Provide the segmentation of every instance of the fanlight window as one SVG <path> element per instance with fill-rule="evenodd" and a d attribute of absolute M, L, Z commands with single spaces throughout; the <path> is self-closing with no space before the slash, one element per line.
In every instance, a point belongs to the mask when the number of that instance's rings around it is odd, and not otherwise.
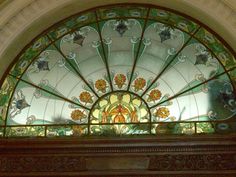
<path fill-rule="evenodd" d="M 0 137 L 29 136 L 120 136 L 143 135 L 184 134 L 217 133 L 234 132 L 236 128 L 235 118 L 236 108 L 235 90 L 236 84 L 236 63 L 234 51 L 228 48 L 209 30 L 195 20 L 178 13 L 151 6 L 127 5 L 118 5 L 93 9 L 73 16 L 55 25 L 42 34 L 23 50 L 21 54 L 15 60 L 12 67 L 7 71 L 6 76 L 1 82 L 0 99 Z"/>

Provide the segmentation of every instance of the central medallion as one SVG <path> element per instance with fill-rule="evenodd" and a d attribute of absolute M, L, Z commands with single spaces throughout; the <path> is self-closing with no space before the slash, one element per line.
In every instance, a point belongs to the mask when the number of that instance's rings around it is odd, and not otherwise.
<path fill-rule="evenodd" d="M 124 134 L 122 133 L 128 134 L 127 132 L 134 129 L 130 127 L 136 126 L 142 124 L 147 124 L 150 120 L 150 115 L 146 103 L 138 96 L 134 94 L 120 91 L 118 92 L 111 93 L 103 97 L 99 100 L 95 104 L 91 112 L 90 121 L 91 127 L 91 133 L 101 132 L 105 129 L 103 128 L 112 130 L 116 134 Z M 144 129 L 141 131 L 149 131 Z"/>

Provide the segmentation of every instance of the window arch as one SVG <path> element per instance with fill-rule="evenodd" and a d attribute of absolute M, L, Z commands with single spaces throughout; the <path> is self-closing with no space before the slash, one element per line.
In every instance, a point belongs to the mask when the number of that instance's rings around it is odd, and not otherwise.
<path fill-rule="evenodd" d="M 9 71 L 1 86 L 0 99 L 1 116 L 0 121 L 0 136 L 4 137 L 25 136 L 102 136 L 181 134 L 212 133 L 229 132 L 234 131 L 235 103 L 235 68 L 236 64 L 234 56 L 230 51 L 206 26 L 191 18 L 173 11 L 158 7 L 147 5 L 115 5 L 95 8 L 72 16 L 50 28 L 23 50 L 21 54 L 15 60 L 15 64 Z"/>

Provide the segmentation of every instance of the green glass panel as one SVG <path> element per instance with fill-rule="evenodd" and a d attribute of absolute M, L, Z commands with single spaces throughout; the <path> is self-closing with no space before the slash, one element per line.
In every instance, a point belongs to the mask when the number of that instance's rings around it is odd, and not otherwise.
<path fill-rule="evenodd" d="M 198 122 L 197 124 L 196 122 L 197 133 L 200 134 L 206 134 L 213 133 L 215 132 L 214 123 L 210 122 Z"/>
<path fill-rule="evenodd" d="M 4 136 L 9 137 L 40 137 L 45 136 L 45 127 L 43 126 L 21 126 L 19 127 L 6 127 L 6 135 Z"/>
<path fill-rule="evenodd" d="M 69 126 L 48 126 L 47 129 L 47 135 L 45 136 L 50 137 L 54 137 L 71 136 L 83 136 L 87 135 L 88 132 L 87 127 L 87 126 L 71 125 Z"/>
<path fill-rule="evenodd" d="M 7 114 L 7 110 L 9 105 L 10 99 L 13 92 L 16 84 L 16 80 L 13 78 L 9 76 L 7 76 L 4 81 L 1 87 L 0 92 L 0 125 L 4 125 L 5 123 L 6 118 Z"/>
<path fill-rule="evenodd" d="M 194 32 L 198 27 L 199 25 L 189 19 L 174 13 L 172 13 L 172 12 L 160 9 L 156 9 L 152 8 L 150 14 L 149 18 L 152 19 L 154 19 L 160 22 L 165 23 L 171 27 L 173 26 L 178 28 L 189 33 L 194 33 Z"/>
<path fill-rule="evenodd" d="M 150 134 L 150 125 L 148 124 L 114 124 L 112 125 L 91 125 L 90 128 L 90 134 L 96 136 L 114 136 L 131 135 L 141 135 Z"/>
<path fill-rule="evenodd" d="M 99 19 L 107 19 L 123 17 L 141 18 L 146 18 L 147 16 L 148 8 L 144 7 L 135 6 L 131 6 L 127 5 L 124 6 L 120 5 L 122 6 L 109 7 L 99 8 L 97 11 L 97 12 Z"/>
<path fill-rule="evenodd" d="M 69 28 L 73 29 L 82 27 L 83 26 L 87 26 L 85 25 L 91 24 L 95 22 L 96 22 L 96 20 L 95 11 L 91 10 L 93 11 L 85 12 L 86 13 L 79 14 L 74 17 L 73 17 L 69 20 L 65 22 L 65 25 Z"/>
<path fill-rule="evenodd" d="M 17 62 L 12 68 L 10 72 L 12 74 L 18 77 L 22 76 L 21 75 L 34 60 L 40 53 L 43 50 L 49 45 L 49 39 L 45 36 L 43 36 L 41 37 L 35 41 L 34 41 L 32 45 L 25 50 L 22 55 L 19 56 L 19 58 L 17 58 Z"/>
<path fill-rule="evenodd" d="M 233 55 L 224 45 L 217 37 L 210 32 L 203 28 L 202 28 L 196 33 L 195 37 L 198 39 L 212 51 L 217 57 L 223 65 L 227 70 L 231 68 L 236 66 L 236 60 Z"/>
<path fill-rule="evenodd" d="M 48 35 L 52 40 L 56 40 L 65 35 L 70 33 L 71 29 L 70 29 L 66 26 L 64 24 L 60 25 L 59 27 L 57 27 L 49 32 Z"/>
<path fill-rule="evenodd" d="M 75 16 L 58 25 L 48 33 L 51 39 L 55 40 L 60 38 L 66 34 L 71 33 L 77 28 L 80 28 L 87 25 L 95 22 L 96 21 L 95 12 L 92 11 L 92 12 L 83 13 Z"/>
<path fill-rule="evenodd" d="M 152 127 L 152 134 L 161 135 L 165 135 L 178 134 L 193 135 L 195 132 L 195 128 L 194 123 L 176 123 L 174 122 L 168 123 L 164 122 L 166 123 L 153 124 Z"/>

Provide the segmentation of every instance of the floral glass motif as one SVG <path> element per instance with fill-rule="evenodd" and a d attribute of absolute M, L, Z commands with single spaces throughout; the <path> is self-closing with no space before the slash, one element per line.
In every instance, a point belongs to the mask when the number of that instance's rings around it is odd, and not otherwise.
<path fill-rule="evenodd" d="M 148 109 L 144 102 L 138 97 L 129 93 L 123 92 L 119 92 L 112 94 L 105 97 L 98 101 L 97 103 L 92 110 L 90 120 L 92 124 L 101 123 L 129 123 L 148 122 L 149 120 L 149 115 Z"/>
<path fill-rule="evenodd" d="M 236 67 L 235 52 L 230 48 L 210 30 L 205 28 L 200 23 L 181 14 L 164 8 L 147 5 L 119 5 L 102 7 L 74 15 L 49 29 L 28 45 L 14 61 L 5 76 L 0 82 L 0 138 L 20 137 L 97 136 L 179 135 L 236 133 Z"/>

